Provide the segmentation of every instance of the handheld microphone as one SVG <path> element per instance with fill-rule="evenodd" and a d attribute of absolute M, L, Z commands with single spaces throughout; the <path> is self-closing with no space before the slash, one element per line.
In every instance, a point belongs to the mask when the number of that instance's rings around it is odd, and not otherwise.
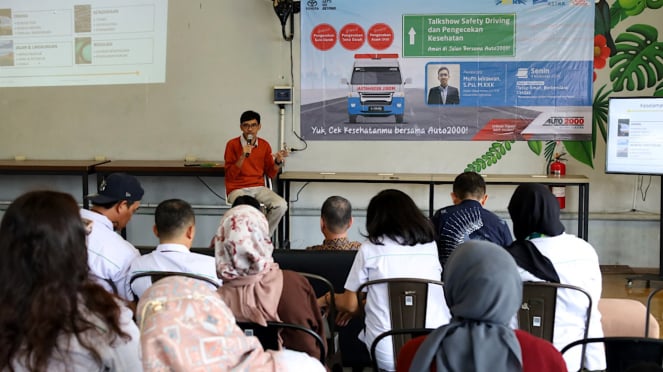
<path fill-rule="evenodd" d="M 254 136 L 252 134 L 248 134 L 247 137 L 247 141 L 249 146 L 253 147 Z M 247 159 L 250 155 L 250 152 L 245 152 L 244 155 Z"/>

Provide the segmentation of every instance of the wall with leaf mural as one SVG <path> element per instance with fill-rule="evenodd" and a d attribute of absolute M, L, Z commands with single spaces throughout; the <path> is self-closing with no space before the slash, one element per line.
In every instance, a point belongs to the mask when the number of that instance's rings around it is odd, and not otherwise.
<path fill-rule="evenodd" d="M 546 164 L 550 164 L 558 156 L 565 154 L 573 174 L 587 174 L 595 187 L 602 188 L 602 183 L 626 183 L 626 189 L 634 176 L 602 175 L 605 154 L 606 126 L 608 111 L 608 98 L 616 96 L 663 96 L 663 42 L 660 34 L 663 29 L 663 0 L 618 0 L 611 3 L 605 0 L 596 0 L 596 11 L 594 49 L 594 95 L 592 111 L 592 141 L 529 141 L 527 145 L 534 156 L 542 156 Z M 467 164 L 466 169 L 482 172 L 490 172 L 490 167 L 497 164 L 515 144 L 511 141 L 490 143 L 487 151 Z M 615 207 L 614 198 L 615 194 L 608 191 L 608 199 L 614 202 L 602 207 L 595 202 L 590 205 L 593 211 L 620 211 L 628 209 Z M 657 210 L 657 193 L 648 195 L 650 201 L 640 200 L 646 204 L 641 207 L 647 211 Z M 658 177 L 645 181 L 660 186 Z M 641 187 L 641 192 L 651 192 L 656 188 L 646 190 Z M 641 209 L 633 203 L 633 209 Z M 592 197 L 601 196 L 595 192 Z M 626 200 L 630 194 L 626 192 Z"/>

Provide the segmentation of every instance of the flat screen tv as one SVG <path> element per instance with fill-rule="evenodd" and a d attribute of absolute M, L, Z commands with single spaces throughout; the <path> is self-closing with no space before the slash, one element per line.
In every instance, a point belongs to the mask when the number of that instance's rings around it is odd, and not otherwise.
<path fill-rule="evenodd" d="M 616 97 L 609 100 L 607 131 L 606 166 L 606 173 L 640 174 L 663 175 L 663 97 Z"/>

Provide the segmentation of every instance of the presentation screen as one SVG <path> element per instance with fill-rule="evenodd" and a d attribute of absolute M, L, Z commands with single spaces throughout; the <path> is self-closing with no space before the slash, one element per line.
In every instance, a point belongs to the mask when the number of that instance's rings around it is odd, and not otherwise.
<path fill-rule="evenodd" d="M 606 156 L 606 173 L 647 174 L 663 175 L 663 98 L 647 97 L 621 97 L 609 99 L 608 126 Z"/>
<path fill-rule="evenodd" d="M 0 87 L 52 86 L 151 83 L 165 83 L 166 40 L 167 32 L 167 0 L 29 0 L 11 0 L 0 2 Z"/>

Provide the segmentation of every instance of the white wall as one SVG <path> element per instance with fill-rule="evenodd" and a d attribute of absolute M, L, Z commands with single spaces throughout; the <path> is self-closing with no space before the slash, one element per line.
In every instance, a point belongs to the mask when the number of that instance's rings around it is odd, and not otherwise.
<path fill-rule="evenodd" d="M 167 80 L 166 84 L 85 87 L 0 89 L 0 158 L 12 158 L 18 154 L 35 159 L 91 159 L 98 154 L 113 159 L 183 159 L 187 155 L 221 160 L 226 140 L 239 134 L 238 119 L 242 111 L 253 108 L 263 115 L 261 136 L 278 146 L 278 109 L 271 101 L 271 86 L 293 84 L 295 88 L 295 104 L 286 108 L 286 140 L 289 146 L 301 147 L 292 130 L 298 131 L 299 31 L 293 43 L 294 83 L 290 80 L 290 44 L 282 40 L 280 27 L 269 0 L 221 1 L 217 0 L 173 1 L 169 5 Z M 660 179 L 654 176 L 644 201 L 640 196 L 637 176 L 603 174 L 605 144 L 599 139 L 594 169 L 570 160 L 567 173 L 587 175 L 590 179 L 590 210 L 594 219 L 590 224 L 590 241 L 599 250 L 602 263 L 658 267 L 658 225 L 654 215 L 640 221 L 640 211 L 659 214 L 660 196 Z M 490 142 L 411 142 L 309 141 L 307 151 L 292 153 L 285 170 L 457 173 L 488 148 Z M 327 195 L 340 194 L 348 197 L 359 212 L 366 207 L 371 196 L 387 185 L 333 184 L 311 184 L 302 190 L 297 201 L 290 204 L 293 211 L 293 246 L 309 245 L 320 240 L 316 212 Z M 225 204 L 195 179 L 168 178 L 164 180 L 145 177 L 146 203 L 154 205 L 164 198 L 180 197 L 200 205 Z M 0 181 L 0 199 L 9 200 L 29 188 L 54 187 L 69 191 L 80 199 L 79 181 L 70 177 L 2 177 Z M 524 143 L 516 143 L 511 151 L 496 165 L 488 169 L 487 173 L 544 173 L 545 159 L 534 155 Z M 130 227 L 130 238 L 140 245 L 152 243 L 150 216 L 138 216 Z M 489 208 L 504 213 L 513 187 L 490 188 Z M 197 245 L 204 246 L 213 232 L 217 217 L 201 217 Z M 421 185 L 400 187 L 408 191 L 424 210 L 427 206 L 427 189 Z M 448 190 L 438 187 L 436 208 L 447 203 Z M 224 194 L 223 181 L 211 178 L 206 180 L 217 193 Z M 574 189 L 569 189 L 568 212 L 576 210 Z M 359 229 L 364 222 L 360 217 L 355 226 Z M 571 230 L 575 223 L 571 218 L 567 224 Z M 353 236 L 359 237 L 359 230 L 353 230 Z"/>

